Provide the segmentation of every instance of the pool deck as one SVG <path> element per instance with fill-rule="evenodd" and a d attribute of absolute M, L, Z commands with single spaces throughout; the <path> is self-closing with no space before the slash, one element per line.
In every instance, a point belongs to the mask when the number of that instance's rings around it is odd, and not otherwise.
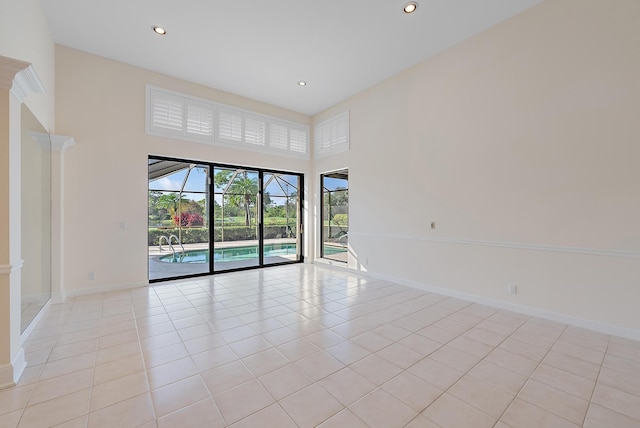
<path fill-rule="evenodd" d="M 158 279 L 191 275 L 210 272 L 208 263 L 172 263 L 162 262 L 158 260 L 160 256 L 164 256 L 172 254 L 170 247 L 165 244 L 160 252 L 159 246 L 152 246 L 148 247 L 149 260 L 149 279 L 153 280 Z M 214 265 L 215 272 L 219 272 L 223 271 L 248 267 L 257 266 L 258 262 L 257 258 L 246 260 L 218 262 Z M 245 247 L 258 245 L 258 240 L 247 240 L 243 241 L 215 242 L 215 249 Z M 265 257 L 264 260 L 265 265 L 294 261 L 296 258 L 296 254 L 279 256 Z M 280 238 L 278 239 L 268 239 L 264 241 L 265 245 L 276 244 L 296 244 L 296 238 Z M 183 244 L 184 251 L 207 250 L 209 247 L 209 243 L 198 243 L 194 244 Z M 327 259 L 346 262 L 348 253 L 346 252 L 328 255 Z M 182 247 L 173 245 L 176 252 L 182 252 Z"/>
<path fill-rule="evenodd" d="M 158 261 L 159 257 L 172 254 L 170 247 L 164 244 L 161 252 L 158 246 L 151 246 L 148 248 L 149 252 L 149 280 L 182 276 L 203 273 L 208 273 L 210 266 L 206 263 L 170 263 Z M 216 262 L 215 269 L 216 272 L 246 267 L 257 266 L 258 260 L 256 259 L 224 262 Z M 258 246 L 258 240 L 247 240 L 243 241 L 215 242 L 215 249 L 226 248 L 234 248 L 252 246 Z M 295 260 L 296 254 L 281 256 L 265 257 L 264 260 L 265 265 L 285 262 Z M 183 244 L 184 251 L 204 250 L 208 250 L 209 243 L 198 243 L 196 244 Z M 296 243 L 296 239 L 269 239 L 265 240 L 265 245 L 274 244 L 289 244 Z M 182 247 L 173 245 L 177 252 L 182 252 Z"/>

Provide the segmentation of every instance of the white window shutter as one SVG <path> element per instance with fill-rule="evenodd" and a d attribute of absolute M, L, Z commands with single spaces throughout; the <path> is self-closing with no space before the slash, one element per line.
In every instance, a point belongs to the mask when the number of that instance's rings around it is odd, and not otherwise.
<path fill-rule="evenodd" d="M 213 137 L 214 119 L 214 114 L 212 106 L 202 105 L 193 102 L 187 104 L 187 114 L 186 133 L 196 135 L 194 136 Z"/>
<path fill-rule="evenodd" d="M 277 124 L 271 124 L 269 131 L 269 146 L 274 148 L 278 150 L 288 150 L 288 129 L 286 126 Z"/>
<path fill-rule="evenodd" d="M 265 146 L 266 140 L 266 122 L 257 118 L 245 117 L 245 132 L 244 143 L 251 144 L 261 146 Z"/>
<path fill-rule="evenodd" d="M 155 91 L 151 93 L 151 126 L 154 128 L 160 128 L 175 131 L 182 131 L 183 125 L 183 100 L 178 97 Z"/>
<path fill-rule="evenodd" d="M 349 111 L 319 123 L 315 125 L 314 130 L 315 157 L 324 157 L 347 151 L 349 150 Z"/>
<path fill-rule="evenodd" d="M 304 153 L 306 152 L 308 144 L 307 138 L 307 134 L 301 130 L 295 129 L 291 129 L 290 132 L 289 146 L 289 150 L 293 152 Z"/>
<path fill-rule="evenodd" d="M 218 135 L 221 140 L 232 142 L 238 142 L 242 141 L 242 115 L 236 114 L 230 109 L 218 108 Z"/>
<path fill-rule="evenodd" d="M 219 145 L 286 156 L 309 159 L 309 130 L 308 126 L 244 110 L 148 85 L 147 90 L 147 105 L 146 130 L 147 134 L 172 138 L 178 138 L 188 141 Z"/>

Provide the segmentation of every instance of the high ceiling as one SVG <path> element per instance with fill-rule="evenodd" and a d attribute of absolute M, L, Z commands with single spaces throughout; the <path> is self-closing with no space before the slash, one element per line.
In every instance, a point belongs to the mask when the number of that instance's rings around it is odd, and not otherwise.
<path fill-rule="evenodd" d="M 536 4 L 542 0 L 418 0 L 419 8 L 411 15 L 403 13 L 404 0 L 54 0 L 42 0 L 55 43 L 64 45 L 310 115 L 315 114 L 401 71 L 513 16 Z M 165 36 L 156 35 L 151 29 L 155 24 L 168 30 Z M 296 83 L 302 79 L 309 84 L 302 88 Z"/>

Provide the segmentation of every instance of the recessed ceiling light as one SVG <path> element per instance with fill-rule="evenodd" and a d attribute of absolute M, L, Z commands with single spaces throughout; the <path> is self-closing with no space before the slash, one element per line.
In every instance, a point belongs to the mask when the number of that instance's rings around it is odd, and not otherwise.
<path fill-rule="evenodd" d="M 163 27 L 157 26 L 152 26 L 152 30 L 159 35 L 166 35 L 167 32 L 166 31 Z"/>
<path fill-rule="evenodd" d="M 306 86 L 307 84 L 307 82 L 305 81 L 301 81 L 303 80 L 299 81 L 296 83 L 300 86 Z"/>
<path fill-rule="evenodd" d="M 404 13 L 409 14 L 415 12 L 418 6 L 418 3 L 414 1 L 412 1 L 407 3 L 406 3 L 403 8 Z"/>

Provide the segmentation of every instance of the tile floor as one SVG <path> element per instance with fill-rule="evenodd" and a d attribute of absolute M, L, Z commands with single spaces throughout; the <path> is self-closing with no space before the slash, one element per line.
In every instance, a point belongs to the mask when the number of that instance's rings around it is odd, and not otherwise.
<path fill-rule="evenodd" d="M 278 427 L 412 427 L 513 427 L 640 427 L 640 343 L 351 274 L 311 265 L 296 265 L 160 284 L 146 288 L 78 297 L 50 308 L 25 345 L 29 366 L 18 386 L 0 391 L 0 427 Z"/>

